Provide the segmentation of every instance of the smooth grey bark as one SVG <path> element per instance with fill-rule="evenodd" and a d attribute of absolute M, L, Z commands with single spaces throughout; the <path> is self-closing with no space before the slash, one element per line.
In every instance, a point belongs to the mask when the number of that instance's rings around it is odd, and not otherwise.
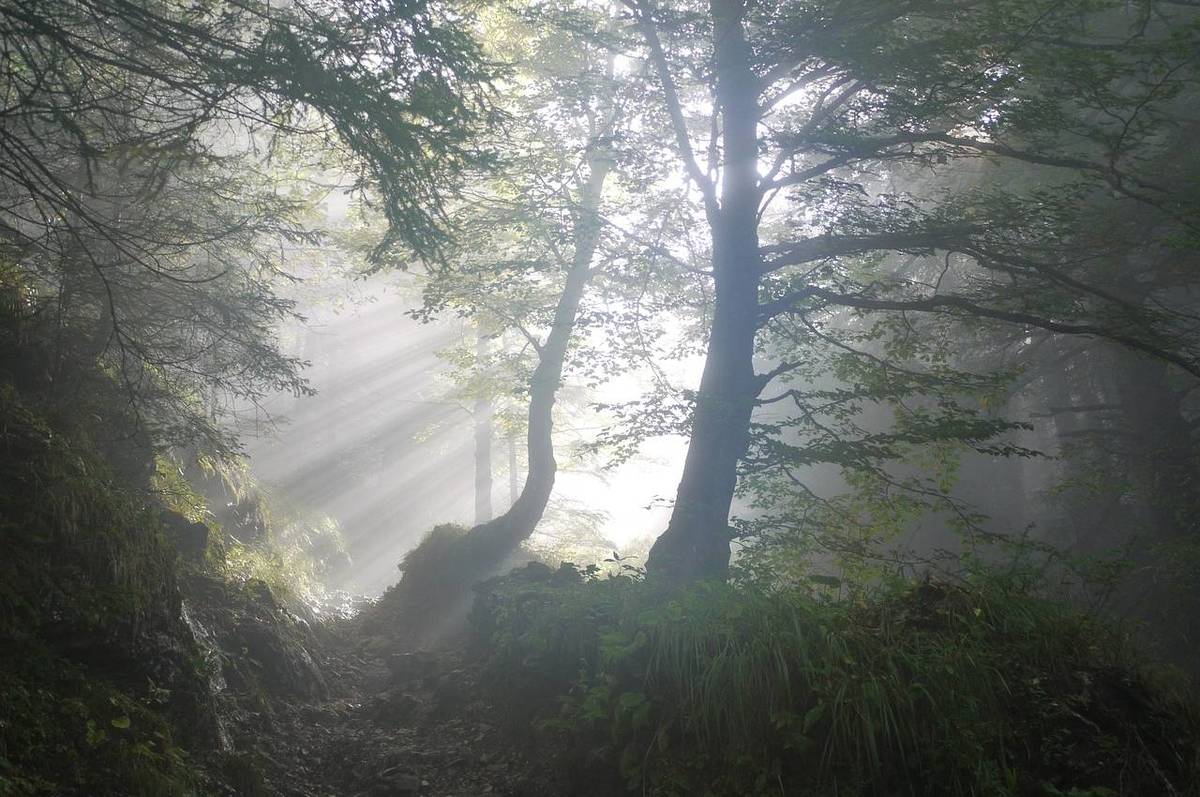
<path fill-rule="evenodd" d="M 411 648 L 434 645 L 454 636 L 463 626 L 472 598 L 471 587 L 491 574 L 532 534 L 545 511 L 555 482 L 557 467 L 552 440 L 554 406 L 578 312 L 592 273 L 592 262 L 599 242 L 601 226 L 600 210 L 604 183 L 614 164 L 607 147 L 592 144 L 585 160 L 589 175 L 579 191 L 574 235 L 575 247 L 549 333 L 537 348 L 538 362 L 531 377 L 527 437 L 528 461 L 524 485 L 511 506 L 501 515 L 460 534 L 437 529 L 404 558 L 402 579 L 383 600 L 391 612 L 399 615 L 397 628 L 403 631 Z"/>
<path fill-rule="evenodd" d="M 477 542 L 480 550 L 495 550 L 497 557 L 514 548 L 531 535 L 542 518 L 555 483 L 557 468 L 553 445 L 553 410 L 578 312 L 592 273 L 592 263 L 599 240 L 601 227 L 600 209 L 604 184 L 614 164 L 607 148 L 592 143 L 587 155 L 588 178 L 581 188 L 578 201 L 578 215 L 574 232 L 575 246 L 563 291 L 559 298 L 550 331 L 537 351 L 538 361 L 531 378 L 526 442 L 528 459 L 526 477 L 519 495 L 504 514 L 471 530 L 468 537 Z"/>
<path fill-rule="evenodd" d="M 759 310 L 757 296 L 762 264 L 759 248 L 757 216 L 759 197 L 757 181 L 757 93 L 743 21 L 744 5 L 737 0 L 712 0 L 711 5 L 717 78 L 716 98 L 723 125 L 722 141 L 725 158 L 718 202 L 706 202 L 713 247 L 714 308 L 707 355 L 696 400 L 689 446 L 670 522 L 651 550 L 646 569 L 651 576 L 671 581 L 726 577 L 730 555 L 728 519 L 737 479 L 737 467 L 748 446 L 751 413 L 761 385 L 752 365 Z"/>

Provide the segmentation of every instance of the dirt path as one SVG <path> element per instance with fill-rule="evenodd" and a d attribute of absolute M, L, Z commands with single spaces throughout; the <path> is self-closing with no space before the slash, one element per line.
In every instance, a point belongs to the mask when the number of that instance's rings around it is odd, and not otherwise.
<path fill-rule="evenodd" d="M 536 797 L 558 794 L 548 767 L 537 767 L 523 754 L 525 733 L 506 722 L 483 696 L 479 686 L 480 668 L 455 650 L 437 654 L 371 653 L 349 635 L 329 645 L 321 663 L 331 696 L 321 701 L 274 701 L 261 712 L 245 712 L 234 729 L 238 749 L 258 764 L 265 777 L 266 794 L 299 797 L 470 797 L 481 795 Z"/>

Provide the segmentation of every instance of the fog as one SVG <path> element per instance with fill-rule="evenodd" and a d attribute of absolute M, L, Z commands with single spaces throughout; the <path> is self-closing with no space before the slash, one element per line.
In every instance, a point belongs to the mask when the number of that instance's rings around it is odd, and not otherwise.
<path fill-rule="evenodd" d="M 307 321 L 290 327 L 281 336 L 290 343 L 288 353 L 311 363 L 305 373 L 316 396 L 276 395 L 262 403 L 260 422 L 245 442 L 253 477 L 277 499 L 336 520 L 352 562 L 330 573 L 338 586 L 374 596 L 398 579 L 397 563 L 431 528 L 444 522 L 470 526 L 474 499 L 472 405 L 450 381 L 451 366 L 438 353 L 474 337 L 468 324 L 453 320 L 420 322 L 408 314 L 419 300 L 409 281 L 382 277 L 324 285 L 320 293 L 342 289 L 355 298 L 343 304 L 314 299 L 296 309 Z M 571 451 L 591 439 L 609 420 L 591 405 L 631 401 L 642 397 L 647 377 L 634 371 L 592 391 L 566 383 L 562 392 L 579 396 L 559 413 L 554 442 L 563 454 L 550 512 L 532 545 L 592 562 L 612 552 L 643 554 L 666 521 L 686 442 L 677 436 L 651 439 L 632 460 L 609 468 L 602 458 Z M 494 510 L 503 511 L 512 501 L 509 477 L 509 440 L 494 429 L 492 455 Z M 518 483 L 524 479 L 524 439 L 515 437 Z"/>

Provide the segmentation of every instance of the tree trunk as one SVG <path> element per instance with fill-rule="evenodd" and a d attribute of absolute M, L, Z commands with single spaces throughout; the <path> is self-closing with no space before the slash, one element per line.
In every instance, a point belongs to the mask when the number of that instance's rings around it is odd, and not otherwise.
<path fill-rule="evenodd" d="M 509 471 L 508 475 L 509 487 L 509 506 L 511 507 L 516 501 L 519 495 L 519 480 L 517 448 L 515 435 L 510 435 L 507 439 Z"/>
<path fill-rule="evenodd" d="M 492 520 L 492 472 L 491 451 L 492 429 L 492 402 L 481 390 L 475 400 L 472 413 L 474 426 L 475 526 Z M 487 343 L 481 329 L 476 332 L 476 368 L 480 371 L 487 354 Z"/>
<path fill-rule="evenodd" d="M 564 288 L 557 304 L 550 332 L 538 351 L 538 363 L 531 377 L 527 438 L 527 470 L 524 484 L 518 497 L 504 514 L 471 530 L 468 536 L 477 541 L 482 549 L 495 549 L 498 558 L 531 535 L 543 515 L 555 482 L 557 467 L 553 446 L 553 409 L 578 311 L 591 274 L 591 265 L 600 234 L 600 206 L 604 183 L 613 165 L 611 157 L 603 147 L 589 150 L 587 161 L 589 176 L 580 193 L 578 217 L 574 231 L 575 247 Z"/>
<path fill-rule="evenodd" d="M 414 648 L 439 644 L 460 632 L 472 602 L 472 585 L 494 573 L 534 530 L 543 515 L 555 482 L 557 467 L 553 446 L 553 409 L 579 307 L 591 274 L 591 263 L 600 237 L 600 206 L 604 183 L 613 163 L 605 148 L 593 148 L 588 155 L 589 178 L 580 190 L 578 215 L 574 231 L 575 247 L 563 291 L 558 301 L 550 331 L 538 350 L 538 362 L 531 379 L 527 437 L 528 459 L 525 483 L 519 495 L 506 512 L 461 534 L 441 526 L 404 558 L 402 580 L 386 595 L 380 605 L 391 617 L 394 629 L 405 634 L 407 644 Z"/>
<path fill-rule="evenodd" d="M 717 103 L 723 120 L 724 165 L 719 208 L 708 212 L 712 236 L 715 300 L 707 356 L 696 401 L 689 447 L 669 526 L 651 548 L 647 568 L 652 577 L 678 581 L 726 577 L 730 555 L 728 518 L 736 484 L 738 463 L 748 447 L 751 414 L 760 386 L 753 369 L 754 342 L 758 324 L 757 294 L 761 269 L 757 225 L 759 196 L 757 182 L 757 94 L 743 22 L 744 6 L 740 0 L 711 0 L 717 75 Z"/>

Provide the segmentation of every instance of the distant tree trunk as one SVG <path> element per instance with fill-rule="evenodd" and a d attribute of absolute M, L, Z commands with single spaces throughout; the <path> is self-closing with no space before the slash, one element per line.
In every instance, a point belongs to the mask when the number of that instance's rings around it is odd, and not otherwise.
<path fill-rule="evenodd" d="M 1172 383 L 1169 365 L 1128 351 L 1117 350 L 1111 374 L 1119 398 L 1121 427 L 1128 433 L 1123 436 L 1123 473 L 1134 490 L 1131 522 L 1121 529 L 1126 542 L 1136 541 L 1127 554 L 1137 573 L 1117 595 L 1114 607 L 1150 630 L 1149 639 L 1156 639 L 1160 659 L 1179 665 L 1196 677 L 1200 672 L 1194 650 L 1198 636 L 1195 619 L 1200 612 L 1200 580 L 1194 567 L 1180 566 L 1195 548 L 1200 505 L 1197 496 L 1197 458 L 1192 427 L 1185 416 L 1182 390 Z"/>
<path fill-rule="evenodd" d="M 519 481 L 517 448 L 515 435 L 510 435 L 507 439 L 508 456 L 509 470 L 508 474 L 509 486 L 509 506 L 511 507 L 516 501 L 519 494 Z"/>
<path fill-rule="evenodd" d="M 757 226 L 759 195 L 757 184 L 757 94 L 743 22 L 744 4 L 738 0 L 712 0 L 718 105 L 723 121 L 724 165 L 719 208 L 710 207 L 707 214 L 713 240 L 714 309 L 707 356 L 697 396 L 688 452 L 669 525 L 651 549 L 646 569 L 654 577 L 674 581 L 726 577 L 730 555 L 728 518 L 737 478 L 737 467 L 748 446 L 751 411 L 761 386 L 753 370 L 754 341 L 758 325 L 757 294 L 761 268 Z"/>
<path fill-rule="evenodd" d="M 1113 352 L 1116 361 L 1112 374 L 1119 399 L 1122 425 L 1128 431 L 1127 460 L 1146 511 L 1148 523 L 1161 538 L 1182 538 L 1188 534 L 1196 514 L 1196 457 L 1191 426 L 1185 418 L 1181 392 L 1170 384 L 1170 368 L 1166 363 L 1123 350 L 1117 350 Z"/>
<path fill-rule="evenodd" d="M 480 390 L 473 404 L 474 443 L 475 526 L 489 521 L 493 518 L 492 499 L 492 466 L 491 449 L 493 412 L 491 399 Z M 480 369 L 487 355 L 487 341 L 481 330 L 477 330 L 476 339 L 476 368 Z"/>

